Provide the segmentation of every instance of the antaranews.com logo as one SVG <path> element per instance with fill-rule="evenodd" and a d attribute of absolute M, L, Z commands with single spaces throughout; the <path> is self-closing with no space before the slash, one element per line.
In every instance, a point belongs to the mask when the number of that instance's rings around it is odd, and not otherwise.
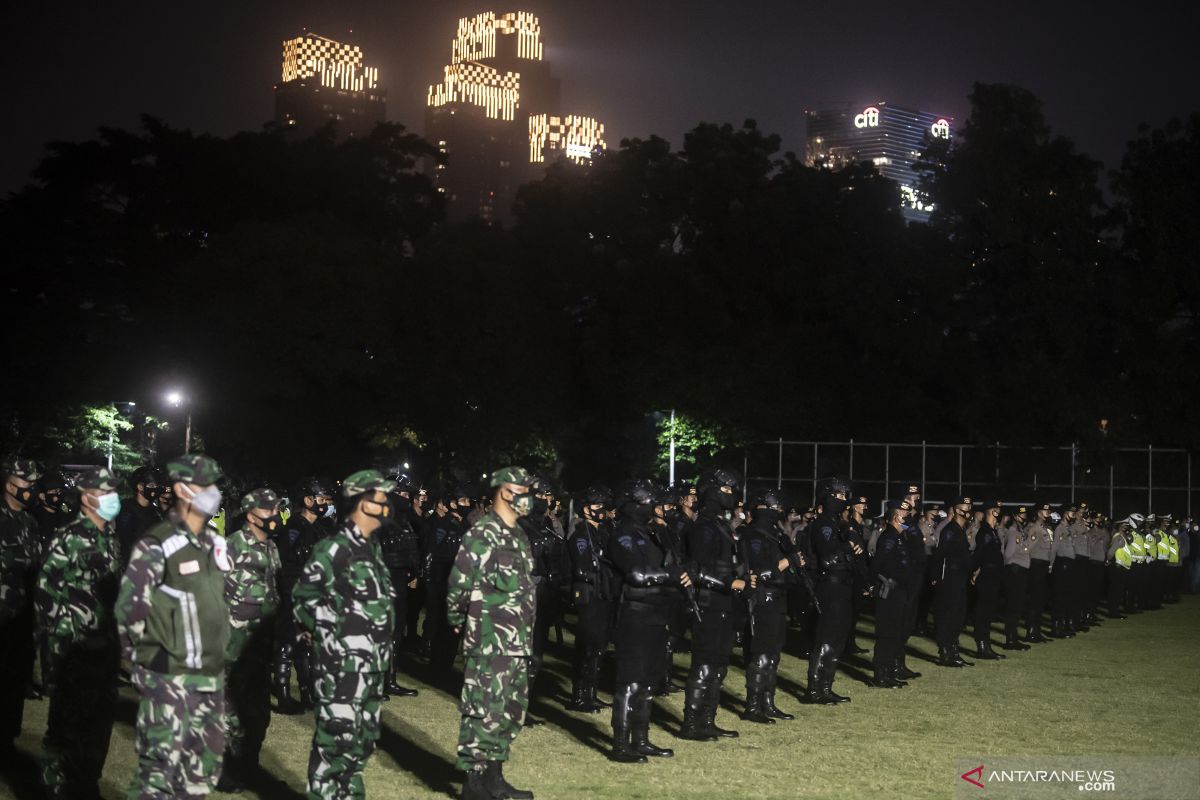
<path fill-rule="evenodd" d="M 1094 795 L 1123 800 L 1200 800 L 1200 756 L 1050 756 L 1004 756 L 979 756 L 956 760 L 956 798 L 983 800 L 991 798 L 1035 798 L 1043 800 Z"/>
<path fill-rule="evenodd" d="M 1075 784 L 1080 792 L 1116 792 L 1116 774 L 1114 770 L 1087 770 L 1081 769 L 1069 770 L 987 769 L 985 765 L 981 764 L 975 768 L 964 773 L 959 777 L 980 789 L 986 788 L 985 780 L 992 785 L 1035 783 Z"/>

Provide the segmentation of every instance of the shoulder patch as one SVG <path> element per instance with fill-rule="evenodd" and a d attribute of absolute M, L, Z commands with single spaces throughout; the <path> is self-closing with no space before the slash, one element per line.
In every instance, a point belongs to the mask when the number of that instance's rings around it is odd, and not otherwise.
<path fill-rule="evenodd" d="M 181 549 L 188 544 L 188 538 L 182 534 L 174 534 L 165 539 L 161 544 L 165 557 L 169 558 Z"/>
<path fill-rule="evenodd" d="M 581 555 L 587 551 L 588 547 L 588 543 L 584 538 L 580 538 L 576 540 L 576 547 L 578 551 Z"/>
<path fill-rule="evenodd" d="M 618 544 L 619 544 L 626 549 L 632 549 L 633 543 L 633 536 L 626 534 L 628 535 L 623 535 L 618 538 Z"/>

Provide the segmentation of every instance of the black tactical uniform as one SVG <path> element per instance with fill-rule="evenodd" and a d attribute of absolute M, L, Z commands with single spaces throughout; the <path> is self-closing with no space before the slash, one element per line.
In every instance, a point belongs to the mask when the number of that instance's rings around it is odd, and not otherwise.
<path fill-rule="evenodd" d="M 839 479 L 827 479 L 821 497 L 822 513 L 808 527 L 813 566 L 817 573 L 816 596 L 820 609 L 814 644 L 809 656 L 808 684 L 806 703 L 829 704 L 848 701 L 848 698 L 833 693 L 832 686 L 843 647 L 847 640 L 851 623 L 853 582 L 853 553 L 848 540 L 848 531 L 840 516 L 846 507 L 850 488 Z"/>
<path fill-rule="evenodd" d="M 911 551 L 904 541 L 905 535 L 897 524 L 888 523 L 879 536 L 871 568 L 875 599 L 875 624 L 876 638 L 874 656 L 874 675 L 870 685 L 882 688 L 892 688 L 907 685 L 899 675 L 909 611 L 909 597 L 913 567 L 910 562 Z M 889 515 L 902 506 L 894 500 L 889 506 Z"/>
<path fill-rule="evenodd" d="M 154 470 L 144 468 L 135 472 L 130 480 L 135 490 L 139 483 L 144 489 L 139 493 L 149 505 L 143 507 L 136 496 L 129 501 L 122 504 L 122 509 L 114 523 L 120 553 L 122 569 L 127 566 L 133 546 L 144 533 L 163 519 L 164 515 L 157 502 L 162 492 L 161 483 L 165 481 Z"/>
<path fill-rule="evenodd" d="M 604 706 L 596 696 L 601 661 L 609 640 L 613 615 L 612 608 L 617 582 L 611 563 L 606 554 L 610 531 L 608 522 L 604 518 L 613 501 L 611 491 L 603 486 L 589 487 L 582 497 L 583 517 L 576 523 L 567 543 L 571 574 L 571 592 L 578 619 L 576 634 L 575 671 L 571 700 L 567 707 L 576 711 L 597 712 Z M 595 512 L 591 511 L 593 506 L 602 506 Z"/>
<path fill-rule="evenodd" d="M 615 634 L 617 666 L 612 716 L 613 738 L 612 760 L 623 762 L 644 762 L 647 756 L 672 756 L 672 750 L 655 747 L 648 739 L 651 687 L 661 680 L 664 664 L 662 656 L 668 632 L 670 598 L 685 571 L 678 563 L 667 564 L 669 554 L 657 544 L 649 530 L 649 521 L 653 513 L 654 489 L 645 482 L 638 482 L 625 489 L 619 505 L 621 516 L 614 531 L 611 556 L 621 579 L 620 610 Z"/>
<path fill-rule="evenodd" d="M 741 544 L 744 560 L 750 573 L 756 576 L 756 588 L 747 591 L 751 635 L 745 674 L 746 684 L 746 707 L 743 719 L 760 723 L 772 723 L 777 719 L 789 720 L 795 718 L 775 706 L 775 689 L 780 655 L 786 639 L 787 625 L 787 598 L 789 584 L 795 581 L 792 571 L 802 569 L 803 565 L 791 541 L 778 525 L 783 512 L 780 497 L 775 491 L 767 491 L 755 500 L 751 524 L 743 527 Z M 790 563 L 781 570 L 780 563 L 785 559 Z"/>
<path fill-rule="evenodd" d="M 916 631 L 922 596 L 926 585 L 927 559 L 923 533 L 917 521 L 920 509 L 915 507 L 901 537 L 901 543 L 907 555 L 908 569 L 907 575 L 902 581 L 906 590 L 902 639 L 899 645 L 899 667 L 896 678 L 903 680 L 909 680 L 921 677 L 921 673 L 909 669 L 907 665 L 906 646 L 909 639 Z"/>
<path fill-rule="evenodd" d="M 1004 557 L 1000 538 L 995 528 L 986 521 L 986 512 L 990 509 L 1000 507 L 997 501 L 984 506 L 985 518 L 976 534 L 970 569 L 972 574 L 978 573 L 974 581 L 976 595 L 974 613 L 974 637 L 977 647 L 975 655 L 979 659 L 996 660 L 1006 657 L 994 651 L 990 637 L 990 625 L 996 614 L 998 593 L 1004 576 Z"/>
<path fill-rule="evenodd" d="M 731 608 L 735 592 L 734 583 L 744 580 L 738 575 L 741 568 L 733 534 L 725 516 L 734 508 L 736 497 L 731 491 L 722 491 L 723 486 L 735 491 L 739 481 L 727 470 L 718 470 L 703 477 L 698 487 L 703 506 L 697 518 L 687 530 L 686 539 L 689 564 L 694 566 L 689 572 L 697 589 L 697 600 L 703 619 L 694 622 L 691 664 L 686 690 L 681 738 L 708 741 L 721 737 L 737 737 L 737 731 L 721 729 L 714 724 L 722 685 L 727 671 L 733 645 L 733 634 Z"/>
<path fill-rule="evenodd" d="M 389 497 L 397 513 L 385 520 L 374 535 L 384 564 L 388 570 L 393 593 L 393 601 L 396 621 L 393 630 L 393 660 L 384 689 L 384 698 L 391 696 L 416 696 L 419 691 L 399 685 L 394 678 L 398 667 L 394 662 L 403 641 L 410 597 L 409 584 L 418 577 L 422 567 L 420 539 L 412 521 L 410 499 L 397 493 L 404 489 L 403 476 L 393 476 L 398 483 L 397 491 L 389 493 Z"/>
<path fill-rule="evenodd" d="M 545 508 L 535 497 L 533 513 L 518 519 L 518 524 L 529 540 L 533 558 L 533 577 L 535 584 L 536 607 L 531 645 L 532 653 L 529 663 L 529 684 L 531 698 L 534 692 L 536 679 L 542 665 L 554 614 L 554 596 L 558 590 L 557 582 L 559 577 L 555 562 L 557 537 L 545 516 Z"/>
<path fill-rule="evenodd" d="M 452 667 L 457 648 L 457 638 L 447 621 L 447 602 L 448 580 L 465 531 L 464 519 L 469 509 L 469 504 L 466 508 L 453 507 L 451 511 L 443 516 L 434 515 L 427 521 L 425 545 L 426 557 L 426 631 L 430 644 L 430 667 L 432 675 L 437 679 L 449 673 Z M 451 503 L 455 498 L 447 498 Z"/>
<path fill-rule="evenodd" d="M 859 645 L 856 638 L 858 622 L 866 606 L 868 599 L 867 593 L 871 582 L 868 562 L 867 539 L 861 523 L 856 520 L 852 507 L 846 523 L 847 541 L 857 546 L 861 552 L 851 554 L 853 580 L 852 585 L 852 613 L 847 642 L 843 652 L 849 655 L 861 655 L 869 651 Z M 868 502 L 865 496 L 857 495 L 852 499 L 851 506 L 861 504 L 865 506 Z"/>
<path fill-rule="evenodd" d="M 295 713 L 299 711 L 290 698 L 289 687 L 292 664 L 295 664 L 301 707 L 310 708 L 313 682 L 311 647 L 299 637 L 300 632 L 295 625 L 292 612 L 292 591 L 317 542 L 326 535 L 327 526 L 322 523 L 325 504 L 308 508 L 319 516 L 315 522 L 309 522 L 303 515 L 305 497 L 331 497 L 330 491 L 319 481 L 308 479 L 291 496 L 298 499 L 283 531 L 273 538 L 280 557 L 278 584 L 280 606 L 275 621 L 274 693 L 281 713 Z"/>
<path fill-rule="evenodd" d="M 958 649 L 958 639 L 965 620 L 966 608 L 966 590 L 971 556 L 965 531 L 955 519 L 952 510 L 950 520 L 942 529 L 930 561 L 932 579 L 936 582 L 934 599 L 936 636 L 939 652 L 937 665 L 949 667 L 971 666 L 973 662 L 968 662 L 961 658 Z M 961 497 L 952 505 L 956 507 L 971 502 L 970 498 Z"/>
<path fill-rule="evenodd" d="M 686 633 L 686 620 L 681 624 L 681 616 L 693 613 L 696 591 L 694 585 L 683 592 L 669 592 L 668 632 L 664 650 L 664 668 L 661 680 L 650 689 L 653 696 L 663 696 L 683 691 L 682 687 L 673 682 L 672 675 L 674 666 L 673 657 L 677 644 Z M 682 543 L 673 524 L 673 518 L 678 512 L 674 511 L 676 501 L 674 492 L 670 490 L 660 490 L 655 497 L 655 512 L 649 527 L 649 535 L 656 546 L 666 554 L 667 564 L 684 563 L 685 559 Z"/>

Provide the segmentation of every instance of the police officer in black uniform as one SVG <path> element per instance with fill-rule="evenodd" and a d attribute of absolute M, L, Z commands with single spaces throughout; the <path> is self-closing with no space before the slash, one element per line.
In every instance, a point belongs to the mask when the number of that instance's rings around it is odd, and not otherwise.
<path fill-rule="evenodd" d="M 804 569 L 805 561 L 779 525 L 785 509 L 780 492 L 773 489 L 762 492 L 752 502 L 752 521 L 741 529 L 741 546 L 744 561 L 750 573 L 755 576 L 755 588 L 746 593 L 749 605 L 751 635 L 745 672 L 746 688 L 746 704 L 742 719 L 757 723 L 772 724 L 778 719 L 790 720 L 795 718 L 775 706 L 775 689 L 779 662 L 787 631 L 787 586 L 794 581 L 794 571 Z"/>
<path fill-rule="evenodd" d="M 571 592 L 578 619 L 575 647 L 575 672 L 571 698 L 567 706 L 570 710 L 594 713 L 606 706 L 596 696 L 601 660 L 609 642 L 613 615 L 612 609 L 617 581 L 613 567 L 606 554 L 612 526 L 607 514 L 613 505 L 612 491 L 605 486 L 597 485 L 587 488 L 581 498 L 581 513 L 566 543 L 570 564 Z"/>
<path fill-rule="evenodd" d="M 648 738 L 652 686 L 661 681 L 664 664 L 662 655 L 667 637 L 671 595 L 692 585 L 687 571 L 656 540 L 650 530 L 657 490 L 647 481 L 636 481 L 624 487 L 618 505 L 619 516 L 614 533 L 611 553 L 614 565 L 621 579 L 620 608 L 615 636 L 617 667 L 612 716 L 612 760 L 625 763 L 645 762 L 647 756 L 670 757 L 674 751 L 654 746 Z"/>
<path fill-rule="evenodd" d="M 162 492 L 163 480 L 158 470 L 148 467 L 142 467 L 134 472 L 129 482 L 134 491 L 133 500 L 122 503 L 122 509 L 114 522 L 114 526 L 119 547 L 122 567 L 127 565 L 133 546 L 145 532 L 162 520 L 164 515 L 157 502 Z"/>
<path fill-rule="evenodd" d="M 278 580 L 280 607 L 275 620 L 275 650 L 273 691 L 279 712 L 285 714 L 297 714 L 312 706 L 311 692 L 313 684 L 311 646 L 300 637 L 292 616 L 292 590 L 311 554 L 316 543 L 326 535 L 333 494 L 327 483 L 314 476 L 301 481 L 291 494 L 291 512 L 286 526 L 278 533 L 270 534 L 276 544 L 281 564 Z M 293 662 L 296 669 L 300 700 L 298 705 L 291 699 L 289 686 Z"/>
<path fill-rule="evenodd" d="M 391 580 L 396 623 L 393 632 L 393 662 L 387 682 L 384 687 L 384 698 L 418 696 L 418 690 L 400 685 L 396 680 L 398 666 L 395 662 L 404 638 L 411 590 L 416 587 L 422 564 L 418 527 L 421 523 L 413 508 L 413 500 L 421 486 L 414 476 L 407 473 L 399 473 L 388 478 L 396 483 L 395 489 L 388 493 L 395 513 L 385 519 L 374 535 Z"/>
<path fill-rule="evenodd" d="M 936 664 L 946 667 L 958 667 L 973 666 L 973 662 L 964 661 L 959 652 L 958 637 L 965 621 L 966 605 L 966 590 L 971 557 L 965 527 L 972 513 L 972 499 L 967 496 L 959 496 L 950 508 L 950 519 L 940 532 L 938 541 L 930 560 L 931 574 L 935 592 L 934 600 L 936 633 L 939 655 Z"/>
<path fill-rule="evenodd" d="M 868 684 L 878 688 L 898 688 L 907 685 L 906 681 L 898 676 L 908 618 L 912 567 L 910 563 L 911 551 L 904 542 L 904 525 L 911 509 L 907 500 L 893 500 L 888 503 L 884 527 L 876 543 L 875 555 L 871 562 L 872 592 L 875 598 L 875 613 L 876 637 L 874 657 L 874 675 Z"/>
<path fill-rule="evenodd" d="M 848 541 L 857 547 L 852 558 L 853 589 L 852 600 L 852 615 L 845 653 L 852 655 L 859 655 L 867 653 L 867 649 L 860 646 L 857 641 L 857 624 L 867 603 L 870 584 L 866 535 L 864 529 L 865 520 L 864 515 L 869 502 L 865 495 L 855 494 L 851 499 L 846 521 Z"/>
<path fill-rule="evenodd" d="M 457 647 L 457 639 L 446 619 L 447 610 L 446 601 L 449 576 L 467 527 L 466 518 L 473 506 L 471 489 L 461 484 L 443 497 L 442 504 L 447 512 L 443 515 L 434 514 L 426 523 L 427 538 L 425 543 L 426 559 L 426 629 L 430 644 L 430 671 L 436 682 L 451 672 Z"/>
<path fill-rule="evenodd" d="M 673 657 L 678 639 L 686 634 L 686 614 L 690 613 L 695 597 L 695 587 L 688 587 L 686 593 L 669 593 L 668 629 L 664 657 L 665 668 L 660 682 L 650 688 L 653 696 L 663 696 L 684 691 L 682 687 L 672 681 Z M 676 491 L 660 487 L 655 491 L 654 512 L 649 530 L 655 545 L 666 553 L 667 563 L 681 563 L 685 561 L 683 544 L 672 521 L 679 513 L 676 507 Z"/>
<path fill-rule="evenodd" d="M 1004 559 L 1002 546 L 997 528 L 1000 519 L 1001 505 L 1000 501 L 988 501 L 982 508 L 983 518 L 975 537 L 975 545 L 971 559 L 971 582 L 975 588 L 974 631 L 977 659 L 996 660 L 1007 658 L 993 649 L 990 634 L 991 623 L 996 614 L 997 602 L 1000 586 L 1004 576 Z"/>
<path fill-rule="evenodd" d="M 727 672 L 733 645 L 732 600 L 751 584 L 739 574 L 742 569 L 728 518 L 736 504 L 737 477 L 726 469 L 717 469 L 703 476 L 697 486 L 701 507 L 696 519 L 686 531 L 686 550 L 691 568 L 688 572 L 697 588 L 697 600 L 703 619 L 694 622 L 691 664 L 685 693 L 683 725 L 679 734 L 681 738 L 700 741 L 712 741 L 719 737 L 738 737 L 737 731 L 719 728 L 715 723 L 722 684 Z"/>
<path fill-rule="evenodd" d="M 906 592 L 902 638 L 899 644 L 897 679 L 906 681 L 921 677 L 921 673 L 907 667 L 906 645 L 910 637 L 915 634 L 921 605 L 921 599 L 926 583 L 927 557 L 923 534 L 918 524 L 918 518 L 921 513 L 919 486 L 910 485 L 904 499 L 911 507 L 907 518 L 902 527 L 901 543 L 907 555 L 908 573 L 903 582 Z"/>
<path fill-rule="evenodd" d="M 850 495 L 850 489 L 846 481 L 836 476 L 825 480 L 820 491 L 821 513 L 808 527 L 812 563 L 816 572 L 816 597 L 820 608 L 813 648 L 809 656 L 807 703 L 829 705 L 851 699 L 832 692 L 832 685 L 851 622 L 853 595 L 853 557 L 862 549 L 849 541 L 848 529 L 843 518 Z"/>
<path fill-rule="evenodd" d="M 529 514 L 518 519 L 518 525 L 528 538 L 533 558 L 533 575 L 536 596 L 535 613 L 528 672 L 528 682 L 531 701 L 535 690 L 536 679 L 542 667 L 550 629 L 553 625 L 559 576 L 555 561 L 560 552 L 557 548 L 558 539 L 546 515 L 548 508 L 548 484 L 546 478 L 535 476 L 529 492 L 533 495 L 533 508 Z M 542 721 L 527 715 L 525 726 L 540 725 Z"/>

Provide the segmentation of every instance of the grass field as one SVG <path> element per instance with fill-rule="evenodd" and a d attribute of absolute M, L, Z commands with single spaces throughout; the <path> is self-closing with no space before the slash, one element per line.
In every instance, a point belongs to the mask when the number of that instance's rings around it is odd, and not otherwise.
<path fill-rule="evenodd" d="M 609 715 L 573 714 L 545 697 L 569 693 L 569 651 L 554 645 L 533 711 L 551 724 L 522 731 L 506 774 L 514 784 L 549 798 L 940 798 L 952 797 L 959 782 L 955 758 L 974 755 L 1025 756 L 1200 755 L 1200 597 L 1187 596 L 1180 604 L 1119 621 L 1108 621 L 1090 632 L 967 669 L 943 669 L 930 663 L 935 647 L 926 639 L 911 641 L 910 666 L 925 674 L 902 690 L 870 689 L 859 681 L 867 662 L 851 660 L 834 685 L 854 701 L 837 707 L 804 707 L 791 694 L 802 690 L 807 662 L 786 654 L 781 665 L 779 706 L 797 715 L 797 720 L 764 727 L 737 720 L 743 688 L 738 659 L 731 669 L 719 724 L 740 730 L 741 738 L 711 743 L 685 742 L 672 737 L 682 718 L 681 694 L 656 701 L 652 740 L 676 750 L 676 757 L 639 765 L 618 765 L 606 760 Z M 418 698 L 392 700 L 384 706 L 382 740 L 365 773 L 369 796 L 378 799 L 457 795 L 459 776 L 453 765 L 458 720 L 453 697 L 427 684 L 428 669 L 413 661 L 407 682 L 422 689 Z M 302 798 L 312 724 L 310 716 L 273 716 L 262 764 L 273 780 L 239 797 Z M 28 702 L 20 751 L 25 758 L 9 768 L 0 787 L 7 797 L 38 797 L 35 770 L 46 713 L 46 701 Z M 134 766 L 133 732 L 134 695 L 124 690 L 102 787 L 105 799 L 123 797 Z M 687 656 L 676 656 L 677 676 L 686 672 Z"/>

